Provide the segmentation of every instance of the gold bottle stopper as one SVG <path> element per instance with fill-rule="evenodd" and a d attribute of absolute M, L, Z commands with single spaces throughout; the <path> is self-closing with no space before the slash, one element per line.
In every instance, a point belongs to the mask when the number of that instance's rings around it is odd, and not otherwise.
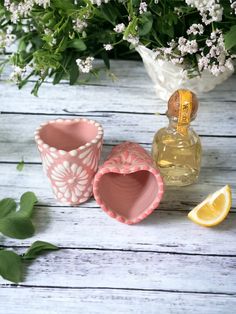
<path fill-rule="evenodd" d="M 196 116 L 196 115 L 198 108 L 198 101 L 196 96 L 192 91 L 184 89 L 179 89 L 173 93 L 169 99 L 168 104 L 167 116 L 170 117 L 175 117 L 178 119 L 177 122 L 177 131 L 182 134 L 186 134 L 187 130 L 187 128 L 186 128 L 192 119 L 193 120 Z"/>

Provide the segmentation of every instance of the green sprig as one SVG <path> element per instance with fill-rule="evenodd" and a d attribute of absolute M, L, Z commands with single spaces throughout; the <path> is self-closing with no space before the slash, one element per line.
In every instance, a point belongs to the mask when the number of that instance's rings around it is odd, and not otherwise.
<path fill-rule="evenodd" d="M 31 220 L 33 213 L 34 207 L 37 202 L 37 198 L 33 192 L 26 192 L 21 196 L 19 205 L 19 209 L 17 209 L 17 205 L 15 201 L 11 198 L 5 198 L 0 201 L 0 233 L 6 236 L 13 238 L 20 239 L 24 239 L 32 236 L 35 230 L 33 224 Z M 22 280 L 23 268 L 23 264 L 25 260 L 33 260 L 39 255 L 46 251 L 54 250 L 58 250 L 58 247 L 54 245 L 47 242 L 41 241 L 35 241 L 30 247 L 24 254 L 20 255 L 12 251 L 3 249 L 0 248 L 0 274 L 3 278 L 12 282 L 17 283 Z"/>

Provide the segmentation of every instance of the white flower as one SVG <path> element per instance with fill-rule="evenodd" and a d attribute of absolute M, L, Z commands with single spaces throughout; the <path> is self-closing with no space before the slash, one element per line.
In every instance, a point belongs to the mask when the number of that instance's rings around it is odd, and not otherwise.
<path fill-rule="evenodd" d="M 4 48 L 5 49 L 7 47 L 11 46 L 11 45 L 16 39 L 16 35 L 11 33 L 11 29 L 9 28 L 8 28 L 5 33 L 1 31 L 0 32 L 0 48 Z"/>
<path fill-rule="evenodd" d="M 192 7 L 195 7 L 199 12 L 202 17 L 202 19 L 203 23 L 207 25 L 215 21 L 221 21 L 222 19 L 223 12 L 223 8 L 220 4 L 220 1 L 218 0 L 185 0 L 186 3 Z"/>
<path fill-rule="evenodd" d="M 138 36 L 134 36 L 130 34 L 126 37 L 125 35 L 123 38 L 125 40 L 132 44 L 132 45 L 137 46 L 139 42 L 139 38 Z"/>
<path fill-rule="evenodd" d="M 14 81 L 15 83 L 19 83 L 22 78 L 22 75 L 26 72 L 26 68 L 24 68 L 26 67 L 22 68 L 18 66 L 13 66 L 13 71 L 10 75 L 10 80 Z"/>
<path fill-rule="evenodd" d="M 36 4 L 43 7 L 45 10 L 49 5 L 50 7 L 50 0 L 34 0 L 35 4 Z"/>
<path fill-rule="evenodd" d="M 94 171 L 96 171 L 98 166 L 98 157 L 99 151 L 92 149 L 94 148 L 89 148 L 80 154 L 79 157 L 85 165 L 89 167 Z"/>
<path fill-rule="evenodd" d="M 139 7 L 139 13 L 142 14 L 146 12 L 147 12 L 147 3 L 145 1 L 141 1 Z"/>
<path fill-rule="evenodd" d="M 210 62 L 210 59 L 208 57 L 204 56 L 203 55 L 200 59 L 199 57 L 198 63 L 198 67 L 201 72 L 202 70 L 207 68 Z"/>
<path fill-rule="evenodd" d="M 104 44 L 103 46 L 106 51 L 109 51 L 113 49 L 113 46 L 110 44 Z"/>
<path fill-rule="evenodd" d="M 225 48 L 223 35 L 221 31 L 217 29 L 209 35 L 211 37 L 206 40 L 206 45 L 208 48 L 207 52 L 203 51 L 202 50 L 201 56 L 198 61 L 198 67 L 200 71 L 205 70 L 206 70 L 210 71 L 213 75 L 217 76 L 226 71 L 227 70 L 231 70 L 232 72 L 234 68 L 232 60 L 233 56 L 230 57 L 228 52 Z"/>
<path fill-rule="evenodd" d="M 84 29 L 88 26 L 87 22 L 84 20 L 82 20 L 78 18 L 72 22 L 74 22 L 74 24 L 73 29 L 78 32 L 81 33 L 82 33 Z"/>
<path fill-rule="evenodd" d="M 24 18 L 28 17 L 32 10 L 34 5 L 38 5 L 43 7 L 45 10 L 49 5 L 50 7 L 50 0 L 25 0 L 18 3 L 12 2 L 12 0 L 5 0 L 4 3 L 4 5 L 9 12 L 11 12 L 11 21 L 15 24 L 17 23 L 20 18 Z"/>
<path fill-rule="evenodd" d="M 92 63 L 94 59 L 93 57 L 87 57 L 85 60 L 77 59 L 76 62 L 79 68 L 82 73 L 88 73 L 92 70 L 93 66 Z"/>
<path fill-rule="evenodd" d="M 97 5 L 97 6 L 101 6 L 102 3 L 107 3 L 111 0 L 90 0 L 91 3 Z"/>
<path fill-rule="evenodd" d="M 184 60 L 183 57 L 177 58 L 178 57 L 174 58 L 171 58 L 170 61 L 174 64 L 182 64 Z"/>
<path fill-rule="evenodd" d="M 123 23 L 119 23 L 121 24 L 117 24 L 114 29 L 115 32 L 118 33 L 122 33 L 125 29 L 125 24 Z"/>
<path fill-rule="evenodd" d="M 45 171 L 45 173 L 48 169 L 53 163 L 54 159 L 58 158 L 57 154 L 53 152 L 49 152 L 47 149 L 43 149 L 40 145 L 38 148 L 39 149 L 42 161 L 42 164 Z"/>
<path fill-rule="evenodd" d="M 61 200 L 67 202 L 71 202 L 76 203 L 82 195 L 86 188 L 88 181 L 89 176 L 86 170 L 74 163 L 71 163 L 65 160 L 63 163 L 56 166 L 51 172 L 51 177 L 53 181 L 54 187 L 55 193 L 56 191 L 57 196 L 61 196 Z"/>
<path fill-rule="evenodd" d="M 187 33 L 188 35 L 192 34 L 194 35 L 201 34 L 199 35 L 203 34 L 204 30 L 204 28 L 202 24 L 192 24 L 188 30 L 187 29 Z"/>
<path fill-rule="evenodd" d="M 236 14 L 236 1 L 234 1 L 230 0 L 231 6 L 231 7 L 234 11 L 234 14 Z"/>
<path fill-rule="evenodd" d="M 188 54 L 186 53 L 192 54 L 196 53 L 198 50 L 198 45 L 196 40 L 187 40 L 186 38 L 182 37 L 180 37 L 178 41 L 178 49 L 181 53 L 183 55 Z"/>

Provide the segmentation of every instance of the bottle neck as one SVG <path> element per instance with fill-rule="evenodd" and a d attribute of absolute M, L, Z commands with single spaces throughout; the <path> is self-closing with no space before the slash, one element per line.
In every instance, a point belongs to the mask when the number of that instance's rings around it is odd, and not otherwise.
<path fill-rule="evenodd" d="M 190 126 L 190 123 L 186 124 L 178 124 L 178 118 L 174 117 L 169 117 L 169 124 L 168 128 L 173 131 L 178 131 L 178 132 L 183 134 L 187 133 Z"/>

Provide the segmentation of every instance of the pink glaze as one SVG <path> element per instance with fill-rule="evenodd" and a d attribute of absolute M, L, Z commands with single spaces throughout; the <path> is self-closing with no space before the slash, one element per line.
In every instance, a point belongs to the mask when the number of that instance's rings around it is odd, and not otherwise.
<path fill-rule="evenodd" d="M 42 124 L 35 132 L 35 138 L 41 157 L 44 169 L 50 181 L 54 193 L 58 201 L 68 204 L 73 205 L 79 204 L 86 201 L 92 194 L 92 182 L 97 169 L 101 151 L 103 136 L 103 130 L 100 124 L 95 121 L 86 119 L 72 119 L 70 120 L 59 119 L 52 120 Z"/>
<path fill-rule="evenodd" d="M 132 224 L 137 223 L 145 218 L 152 213 L 154 209 L 158 207 L 160 201 L 163 195 L 163 181 L 158 170 L 154 166 L 151 156 L 139 145 L 135 143 L 126 142 L 114 147 L 106 162 L 101 166 L 94 179 L 93 191 L 96 201 L 107 214 L 121 222 L 128 224 Z"/>

